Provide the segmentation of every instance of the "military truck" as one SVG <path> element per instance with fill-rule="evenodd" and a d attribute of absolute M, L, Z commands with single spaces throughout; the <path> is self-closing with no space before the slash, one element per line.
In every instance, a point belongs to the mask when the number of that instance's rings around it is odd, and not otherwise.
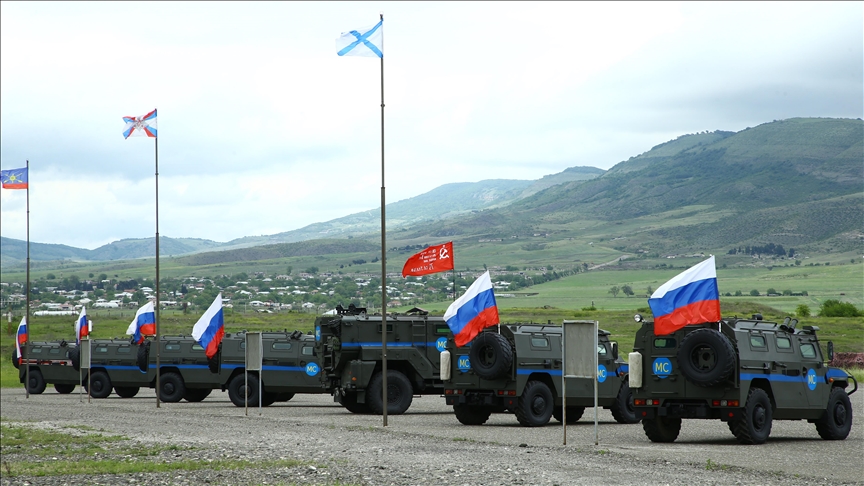
<path fill-rule="evenodd" d="M 476 336 L 468 346 L 457 348 L 451 339 L 448 343 L 451 363 L 449 378 L 445 370 L 445 398 L 447 405 L 452 405 L 457 420 L 466 425 L 483 425 L 493 413 L 512 412 L 521 425 L 530 427 L 545 426 L 553 416 L 560 422 L 564 419 L 562 384 L 562 327 L 553 325 L 517 324 L 500 326 L 500 331 L 494 327 L 488 328 Z M 598 405 L 610 410 L 618 423 L 635 423 L 639 421 L 632 409 L 631 394 L 627 380 L 628 366 L 618 355 L 617 343 L 611 342 L 608 331 L 600 330 L 598 334 Z M 574 423 L 583 415 L 585 408 L 594 406 L 594 380 L 581 378 L 568 378 L 566 385 L 566 423 Z"/>
<path fill-rule="evenodd" d="M 315 322 L 316 352 L 321 361 L 320 379 L 323 387 L 333 393 L 334 399 L 352 413 L 366 413 L 383 414 L 385 406 L 383 402 L 382 315 L 368 315 L 365 308 L 356 307 L 352 304 L 346 309 L 338 305 L 334 316 L 318 316 Z M 441 316 L 429 316 L 426 310 L 415 308 L 404 314 L 388 314 L 386 318 L 387 328 L 387 413 L 391 415 L 403 414 L 410 406 L 414 395 L 442 394 L 444 385 L 440 378 L 440 355 L 445 349 L 451 331 Z"/>
<path fill-rule="evenodd" d="M 19 371 L 19 380 L 23 385 L 27 379 L 27 370 L 29 366 L 29 384 L 28 389 L 31 394 L 42 394 L 48 384 L 53 384 L 55 390 L 61 394 L 71 393 L 79 383 L 80 377 L 78 371 L 73 368 L 70 356 L 70 350 L 77 350 L 74 343 L 63 341 L 58 342 L 29 342 L 25 344 L 24 354 L 28 357 L 20 366 L 18 361 L 17 350 L 13 349 L 12 363 Z"/>
<path fill-rule="evenodd" d="M 763 321 L 758 314 L 749 319 L 734 317 L 706 323 L 686 326 L 669 335 L 655 336 L 653 322 L 645 321 L 638 313 L 635 320 L 642 323 L 635 337 L 634 352 L 630 354 L 630 386 L 633 391 L 634 409 L 648 438 L 654 442 L 673 442 L 678 437 L 683 419 L 711 419 L 724 421 L 741 444 L 760 444 L 766 442 L 771 432 L 773 420 L 805 420 L 814 424 L 820 437 L 827 440 L 842 440 L 848 436 L 852 423 L 852 407 L 848 395 L 857 391 L 857 383 L 849 373 L 825 365 L 815 326 L 797 327 L 798 320 L 787 318 L 781 323 Z M 828 342 L 829 361 L 833 355 L 833 343 Z M 850 383 L 855 387 L 847 393 Z"/>

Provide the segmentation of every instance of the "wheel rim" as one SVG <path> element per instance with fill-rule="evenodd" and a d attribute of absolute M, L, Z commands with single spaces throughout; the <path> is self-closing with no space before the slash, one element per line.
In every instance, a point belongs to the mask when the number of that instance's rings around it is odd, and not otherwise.
<path fill-rule="evenodd" d="M 487 346 L 482 348 L 480 353 L 481 363 L 484 365 L 489 366 L 494 363 L 495 355 L 494 357 L 494 352 L 491 347 Z"/>
<path fill-rule="evenodd" d="M 764 407 L 758 404 L 753 410 L 752 419 L 754 429 L 758 430 L 762 430 L 765 425 L 767 417 L 766 416 L 766 411 Z"/>
<path fill-rule="evenodd" d="M 388 391 L 387 396 L 388 404 L 393 404 L 398 402 L 401 394 L 398 385 L 392 385 L 388 384 Z"/>
<path fill-rule="evenodd" d="M 531 402 L 531 410 L 534 415 L 542 415 L 546 407 L 546 400 L 541 396 L 535 396 Z"/>
<path fill-rule="evenodd" d="M 702 371 L 712 370 L 716 364 L 716 354 L 713 348 L 706 346 L 700 346 L 695 349 L 691 355 L 691 362 L 694 366 L 696 368 Z"/>
<path fill-rule="evenodd" d="M 840 426 L 845 425 L 847 417 L 847 411 L 845 405 L 841 403 L 838 403 L 834 411 L 834 420 L 836 424 Z"/>
<path fill-rule="evenodd" d="M 175 388 L 173 384 L 169 382 L 163 385 L 165 393 L 169 395 L 174 393 L 175 392 Z"/>

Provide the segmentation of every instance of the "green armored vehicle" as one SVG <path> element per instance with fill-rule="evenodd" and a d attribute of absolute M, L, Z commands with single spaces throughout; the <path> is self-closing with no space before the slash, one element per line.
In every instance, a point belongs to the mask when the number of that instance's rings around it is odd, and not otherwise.
<path fill-rule="evenodd" d="M 58 342 L 28 342 L 23 353 L 29 358 L 19 365 L 17 351 L 13 349 L 12 363 L 19 371 L 19 377 L 20 383 L 24 384 L 27 379 L 27 370 L 29 366 L 29 394 L 42 394 L 46 388 L 47 384 L 53 384 L 55 389 L 58 393 L 65 394 L 71 393 L 79 383 L 80 378 L 79 373 L 72 365 L 70 354 L 71 349 L 77 351 L 75 344 L 64 341 Z"/>
<path fill-rule="evenodd" d="M 559 421 L 564 420 L 562 393 L 562 326 L 532 325 L 500 325 L 500 335 L 496 328 L 489 328 L 480 333 L 468 346 L 458 348 L 450 341 L 451 363 L 449 380 L 445 375 L 445 397 L 447 405 L 452 405 L 457 419 L 464 425 L 482 425 L 494 412 L 514 412 L 521 426 L 545 426 L 553 416 Z M 609 332 L 600 330 L 598 337 L 598 405 L 609 409 L 618 423 L 635 423 L 639 421 L 632 410 L 631 394 L 627 381 L 628 365 L 618 357 L 617 344 L 609 341 Z M 594 407 L 594 380 L 568 377 L 566 387 L 567 398 L 566 419 L 568 424 L 578 421 L 586 407 Z"/>
<path fill-rule="evenodd" d="M 382 315 L 367 315 L 365 308 L 357 308 L 353 304 L 347 309 L 337 305 L 337 315 L 317 317 L 315 324 L 315 334 L 317 354 L 321 361 L 320 379 L 323 387 L 332 393 L 335 400 L 353 413 L 366 413 L 383 414 Z M 440 378 L 440 353 L 445 350 L 450 330 L 442 316 L 429 316 L 427 311 L 416 308 L 405 314 L 387 314 L 387 384 L 388 394 L 387 413 L 393 415 L 402 414 L 410 407 L 414 395 L 434 394 L 439 396 L 443 391 L 443 383 Z"/>
<path fill-rule="evenodd" d="M 638 314 L 635 319 L 642 324 L 635 337 L 634 351 L 630 356 L 630 386 L 633 391 L 635 415 L 641 418 L 646 436 L 653 442 L 672 442 L 678 437 L 683 418 L 724 420 L 739 443 L 762 444 L 769 438 L 773 420 L 805 420 L 814 424 L 819 435 L 825 440 L 842 440 L 848 436 L 852 423 L 852 407 L 848 395 L 857 391 L 857 382 L 846 372 L 825 365 L 815 325 L 796 329 L 797 320 L 788 318 L 781 324 L 763 321 L 758 314 L 751 319 L 729 318 L 716 322 L 685 326 L 669 335 L 655 336 L 653 322 L 644 322 Z M 833 353 L 833 344 L 828 342 L 829 361 Z M 855 387 L 846 394 L 850 381 Z"/>

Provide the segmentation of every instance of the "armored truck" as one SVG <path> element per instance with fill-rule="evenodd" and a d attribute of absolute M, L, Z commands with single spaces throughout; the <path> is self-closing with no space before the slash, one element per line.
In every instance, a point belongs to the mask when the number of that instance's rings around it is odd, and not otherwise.
<path fill-rule="evenodd" d="M 458 349 L 451 339 L 447 346 L 450 353 L 450 369 L 443 371 L 445 386 L 444 394 L 447 405 L 452 405 L 457 419 L 464 425 L 483 425 L 492 413 L 513 412 L 521 425 L 533 427 L 546 425 L 553 416 L 559 421 L 564 420 L 562 384 L 562 326 L 524 324 L 519 325 L 500 325 L 500 332 L 494 327 L 485 329 L 467 346 Z M 598 337 L 598 405 L 610 410 L 618 423 L 635 423 L 639 421 L 632 409 L 631 394 L 627 380 L 628 364 L 618 357 L 617 344 L 609 340 L 609 332 L 600 330 Z M 566 378 L 566 422 L 571 423 L 578 421 L 586 407 L 594 407 L 594 385 L 592 379 Z"/>
<path fill-rule="evenodd" d="M 385 406 L 383 402 L 382 315 L 367 315 L 366 309 L 351 305 L 346 309 L 338 305 L 334 316 L 319 316 L 315 322 L 316 352 L 321 361 L 320 378 L 323 387 L 333 393 L 334 399 L 352 413 L 366 413 L 383 414 Z M 444 385 L 440 378 L 440 355 L 445 349 L 451 331 L 441 316 L 429 316 L 426 310 L 415 308 L 404 314 L 388 314 L 386 318 L 387 332 L 387 413 L 393 415 L 403 414 L 410 406 L 414 395 L 434 394 L 441 395 Z"/>
<path fill-rule="evenodd" d="M 71 393 L 79 383 L 80 377 L 78 371 L 73 368 L 70 356 L 70 350 L 77 350 L 74 343 L 63 341 L 58 342 L 29 342 L 25 345 L 24 354 L 28 357 L 20 366 L 17 354 L 17 350 L 13 350 L 12 364 L 19 370 L 19 380 L 23 385 L 27 379 L 27 370 L 29 366 L 29 382 L 28 391 L 32 394 L 42 394 L 48 384 L 53 384 L 54 388 L 58 393 L 65 394 Z"/>
<path fill-rule="evenodd" d="M 709 419 L 725 421 L 738 442 L 745 444 L 760 444 L 766 442 L 771 432 L 773 420 L 805 420 L 814 424 L 819 436 L 827 440 L 841 440 L 847 438 L 852 425 L 852 408 L 848 395 L 857 391 L 857 382 L 848 373 L 825 365 L 815 326 L 797 327 L 797 319 L 786 318 L 783 323 L 768 322 L 755 315 L 750 319 L 724 318 L 719 321 L 686 326 L 668 335 L 655 336 L 653 323 L 636 316 L 641 325 L 635 336 L 634 352 L 630 354 L 630 386 L 633 393 L 635 415 L 641 419 L 646 436 L 653 442 L 673 442 L 678 437 L 683 419 Z M 833 343 L 828 342 L 829 361 L 833 353 Z"/>

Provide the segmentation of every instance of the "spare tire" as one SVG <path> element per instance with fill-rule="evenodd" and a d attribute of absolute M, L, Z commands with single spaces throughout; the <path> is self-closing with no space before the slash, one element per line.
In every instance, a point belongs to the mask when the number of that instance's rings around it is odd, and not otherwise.
<path fill-rule="evenodd" d="M 701 328 L 688 333 L 682 340 L 677 353 L 677 358 L 681 374 L 688 380 L 698 386 L 707 387 L 715 386 L 730 377 L 736 365 L 736 352 L 728 338 L 716 329 Z"/>
<path fill-rule="evenodd" d="M 13 348 L 12 358 L 12 362 L 13 366 L 17 369 L 19 369 L 19 358 L 17 350 L 17 346 L 16 348 Z"/>
<path fill-rule="evenodd" d="M 137 354 L 136 363 L 140 371 L 144 373 L 148 372 L 149 363 L 149 359 L 150 341 L 145 341 L 138 345 L 138 349 Z"/>
<path fill-rule="evenodd" d="M 79 372 L 81 368 L 80 355 L 80 349 L 77 347 L 69 349 L 69 358 L 71 362 L 73 369 Z"/>
<path fill-rule="evenodd" d="M 502 335 L 492 332 L 481 332 L 473 341 L 470 346 L 469 357 L 471 367 L 477 375 L 484 379 L 493 380 L 509 374 L 513 361 L 513 351 L 509 341 Z"/>

